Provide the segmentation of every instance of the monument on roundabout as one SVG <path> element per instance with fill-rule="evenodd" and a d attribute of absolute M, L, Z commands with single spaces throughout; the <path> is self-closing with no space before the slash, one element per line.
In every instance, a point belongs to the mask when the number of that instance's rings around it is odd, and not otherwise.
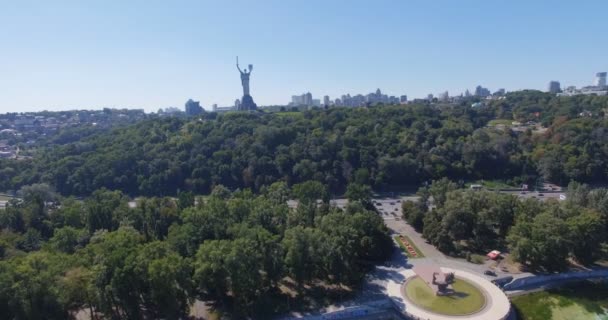
<path fill-rule="evenodd" d="M 437 272 L 433 272 L 433 276 L 432 281 L 429 285 L 434 290 L 436 295 L 440 296 L 453 294 L 454 292 L 452 285 L 455 280 L 455 275 L 453 272 L 445 274 L 440 270 Z M 437 286 L 436 287 L 431 286 Z"/>
<path fill-rule="evenodd" d="M 396 303 L 397 309 L 409 319 L 446 320 L 457 318 L 471 320 L 503 320 L 507 319 L 511 310 L 510 303 L 504 292 L 481 275 L 459 269 L 447 267 L 441 267 L 432 263 L 418 263 L 411 268 L 399 271 L 404 280 L 398 279 L 388 282 L 386 290 L 392 300 Z"/>
<path fill-rule="evenodd" d="M 424 266 L 418 266 L 413 268 L 413 270 L 419 278 L 421 278 L 428 287 L 437 296 L 443 296 L 450 295 L 454 293 L 453 287 L 452 286 L 455 281 L 455 276 L 454 272 L 444 273 L 438 266 L 430 265 L 426 265 Z"/>
<path fill-rule="evenodd" d="M 243 89 L 243 94 L 240 105 L 238 107 L 237 111 L 250 111 L 257 110 L 257 106 L 253 100 L 250 94 L 250 90 L 249 85 L 250 75 L 253 67 L 252 63 L 248 65 L 249 69 L 248 71 L 246 67 L 243 71 L 240 69 L 237 55 L 236 62 L 236 66 L 240 73 L 241 81 Z"/>

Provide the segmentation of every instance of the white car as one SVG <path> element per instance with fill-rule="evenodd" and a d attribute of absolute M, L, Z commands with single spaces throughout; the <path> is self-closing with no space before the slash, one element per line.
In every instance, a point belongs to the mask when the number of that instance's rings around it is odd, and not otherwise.
<path fill-rule="evenodd" d="M 562 194 L 560 194 L 559 197 L 559 199 L 563 201 L 564 200 L 566 200 L 566 195 Z"/>

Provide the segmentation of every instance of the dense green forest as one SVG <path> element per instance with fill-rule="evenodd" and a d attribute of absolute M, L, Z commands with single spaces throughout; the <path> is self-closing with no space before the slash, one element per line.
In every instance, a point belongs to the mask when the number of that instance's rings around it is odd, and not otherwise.
<path fill-rule="evenodd" d="M 86 196 L 101 188 L 120 190 L 128 195 L 161 196 L 176 195 L 179 190 L 207 195 L 215 185 L 223 185 L 232 190 L 250 188 L 256 192 L 275 181 L 283 181 L 290 185 L 310 180 L 318 181 L 328 186 L 331 193 L 343 193 L 346 184 L 353 182 L 370 185 L 375 189 L 407 185 L 416 186 L 423 182 L 446 177 L 454 181 L 467 180 L 501 180 L 516 185 L 523 182 L 534 184 L 539 179 L 564 184 L 572 180 L 591 183 L 605 181 L 608 176 L 608 136 L 604 111 L 608 106 L 608 97 L 585 96 L 561 97 L 535 91 L 509 93 L 505 99 L 484 102 L 486 106 L 471 108 L 469 100 L 457 105 L 441 106 L 417 105 L 319 109 L 295 113 L 251 113 L 205 114 L 199 119 L 166 118 L 145 120 L 133 125 L 97 134 L 87 135 L 81 139 L 49 139 L 49 146 L 37 150 L 33 159 L 24 161 L 0 160 L 0 190 L 18 190 L 21 186 L 47 182 L 63 195 Z M 523 122 L 536 121 L 549 128 L 543 134 L 531 130 L 519 133 L 486 126 L 491 119 L 511 119 Z M 75 135 L 64 132 L 62 136 L 71 138 Z"/>
<path fill-rule="evenodd" d="M 570 265 L 568 259 L 573 258 L 578 264 L 589 265 L 601 258 L 606 258 L 606 245 L 608 226 L 608 189 L 603 188 L 591 189 L 586 185 L 574 182 L 570 183 L 565 201 L 550 200 L 542 202 L 531 198 L 523 201 L 514 195 L 487 191 L 477 191 L 459 188 L 457 184 L 444 178 L 420 189 L 421 201 L 417 202 L 409 201 L 402 203 L 404 219 L 417 230 L 432 244 L 447 254 L 469 258 L 472 253 L 485 253 L 497 249 L 510 252 L 515 260 L 535 271 L 563 271 Z M 432 211 L 428 206 L 430 198 L 435 206 Z"/>
<path fill-rule="evenodd" d="M 291 190 L 284 182 L 275 183 L 255 195 L 248 190 L 232 193 L 222 186 L 216 186 L 209 197 L 196 199 L 191 193 L 181 191 L 178 198 L 141 198 L 136 208 L 129 208 L 127 197 L 119 191 L 97 190 L 85 201 L 56 196 L 47 185 L 26 186 L 21 191 L 24 200 L 12 200 L 7 208 L 0 211 L 0 319 L 66 319 L 83 310 L 93 313 L 98 318 L 127 319 L 176 319 L 185 317 L 195 299 L 203 300 L 234 318 L 249 316 L 264 318 L 274 313 L 308 308 L 331 297 L 338 298 L 357 286 L 367 271 L 392 253 L 392 242 L 381 218 L 376 213 L 366 209 L 363 201 L 353 201 L 344 211 L 331 207 L 326 203 L 317 206 L 317 198 L 328 199 L 326 188 L 317 181 L 296 184 Z M 286 203 L 287 198 L 299 199 L 300 204 L 296 210 L 289 210 Z"/>
<path fill-rule="evenodd" d="M 48 145 L 31 150 L 32 160 L 0 159 L 0 190 L 17 190 L 20 197 L 10 200 L 6 209 L 0 210 L 0 319 L 64 319 L 86 310 L 102 318 L 179 318 L 187 315 L 194 301 L 203 300 L 235 318 L 266 315 L 315 307 L 350 292 L 373 266 L 385 260 L 394 246 L 381 217 L 371 209 L 372 189 L 421 185 L 422 202 L 403 202 L 404 218 L 444 253 L 463 256 L 498 248 L 508 249 L 516 260 L 536 270 L 550 271 L 566 269 L 570 259 L 588 265 L 604 254 L 608 216 L 608 191 L 572 182 L 602 183 L 608 180 L 608 136 L 605 115 L 608 97 L 559 97 L 535 91 L 509 93 L 505 99 L 484 101 L 484 106 L 472 108 L 469 100 L 459 105 L 418 105 L 320 109 L 299 112 L 206 114 L 192 119 L 164 118 L 150 119 L 108 131 L 65 131 L 47 139 Z M 566 202 L 519 201 L 515 196 L 462 189 L 465 180 L 500 180 L 514 185 L 525 182 L 533 184 L 541 180 L 570 185 Z M 547 130 L 528 129 L 520 132 L 487 125 L 493 119 L 541 123 Z M 344 194 L 351 200 L 345 211 L 328 205 L 331 194 Z M 296 209 L 288 209 L 287 199 L 300 201 Z M 137 207 L 130 207 L 127 201 L 138 195 Z"/>

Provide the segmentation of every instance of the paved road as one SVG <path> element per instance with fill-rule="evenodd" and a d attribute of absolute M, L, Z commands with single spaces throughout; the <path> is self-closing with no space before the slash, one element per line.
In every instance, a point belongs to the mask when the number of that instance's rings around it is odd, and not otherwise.
<path fill-rule="evenodd" d="M 376 197 L 372 199 L 373 203 L 375 207 L 381 215 L 385 223 L 394 235 L 400 234 L 408 236 L 421 251 L 425 257 L 423 258 L 409 259 L 395 246 L 396 254 L 392 260 L 387 263 L 391 266 L 411 266 L 419 264 L 434 264 L 442 266 L 450 266 L 470 271 L 483 276 L 490 280 L 506 276 L 511 276 L 515 278 L 523 277 L 531 275 L 530 273 L 522 273 L 514 274 L 503 271 L 497 268 L 495 270 L 497 277 L 483 275 L 484 271 L 489 270 L 490 260 L 484 264 L 474 264 L 462 259 L 447 257 L 424 239 L 420 233 L 402 219 L 402 211 L 401 204 L 405 201 L 418 201 L 420 197 L 413 195 L 393 197 Z M 524 195 L 519 192 L 511 192 L 507 191 L 507 193 L 516 195 L 520 197 L 555 198 L 559 198 L 560 193 L 547 193 L 543 196 L 539 197 L 536 192 L 526 192 Z M 332 199 L 329 204 L 344 209 L 348 203 L 348 199 Z M 297 201 L 291 200 L 287 203 L 292 208 L 297 206 Z"/>
<path fill-rule="evenodd" d="M 408 236 L 421 251 L 425 257 L 407 260 L 406 256 L 399 251 L 400 254 L 404 255 L 403 259 L 405 259 L 409 265 L 428 264 L 434 264 L 442 266 L 450 266 L 470 271 L 483 276 L 489 280 L 491 280 L 505 276 L 512 276 L 516 278 L 532 275 L 529 273 L 521 273 L 515 274 L 504 272 L 499 269 L 494 270 L 497 275 L 496 277 L 483 275 L 484 271 L 488 270 L 491 261 L 488 261 L 484 264 L 474 264 L 462 259 L 449 257 L 440 252 L 436 247 L 430 244 L 423 238 L 421 233 L 418 232 L 400 217 L 402 216 L 401 202 L 409 200 L 415 201 L 420 198 L 412 196 L 399 198 L 389 199 L 374 200 L 375 205 L 382 215 L 386 225 L 394 235 L 400 234 Z"/>
<path fill-rule="evenodd" d="M 529 191 L 531 192 L 511 191 L 499 191 L 503 193 L 515 195 L 519 198 L 526 199 L 532 198 L 537 199 L 543 201 L 550 199 L 561 200 L 559 201 L 565 200 L 566 195 L 565 192 L 552 192 L 554 191 L 547 192 Z"/>

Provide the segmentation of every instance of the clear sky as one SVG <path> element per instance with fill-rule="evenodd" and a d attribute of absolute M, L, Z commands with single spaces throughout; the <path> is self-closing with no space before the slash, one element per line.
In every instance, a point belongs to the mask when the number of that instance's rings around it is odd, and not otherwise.
<path fill-rule="evenodd" d="M 368 0 L 153 1 L 120 0 L 92 1 L 26 1 L 0 0 L 0 113 L 19 111 L 114 107 L 135 107 L 155 111 L 160 107 L 182 107 L 188 98 L 199 99 L 206 109 L 212 104 L 229 105 L 242 94 L 234 57 L 238 54 L 242 65 L 254 64 L 250 92 L 258 105 L 286 104 L 292 95 L 310 91 L 316 99 L 328 94 L 332 99 L 342 94 L 368 93 L 378 88 L 391 95 L 407 94 L 411 98 L 447 90 L 454 95 L 481 84 L 493 90 L 503 87 L 510 91 L 525 88 L 545 89 L 549 80 L 560 80 L 563 86 L 591 84 L 596 71 L 608 71 L 608 1 L 542 1 Z"/>

